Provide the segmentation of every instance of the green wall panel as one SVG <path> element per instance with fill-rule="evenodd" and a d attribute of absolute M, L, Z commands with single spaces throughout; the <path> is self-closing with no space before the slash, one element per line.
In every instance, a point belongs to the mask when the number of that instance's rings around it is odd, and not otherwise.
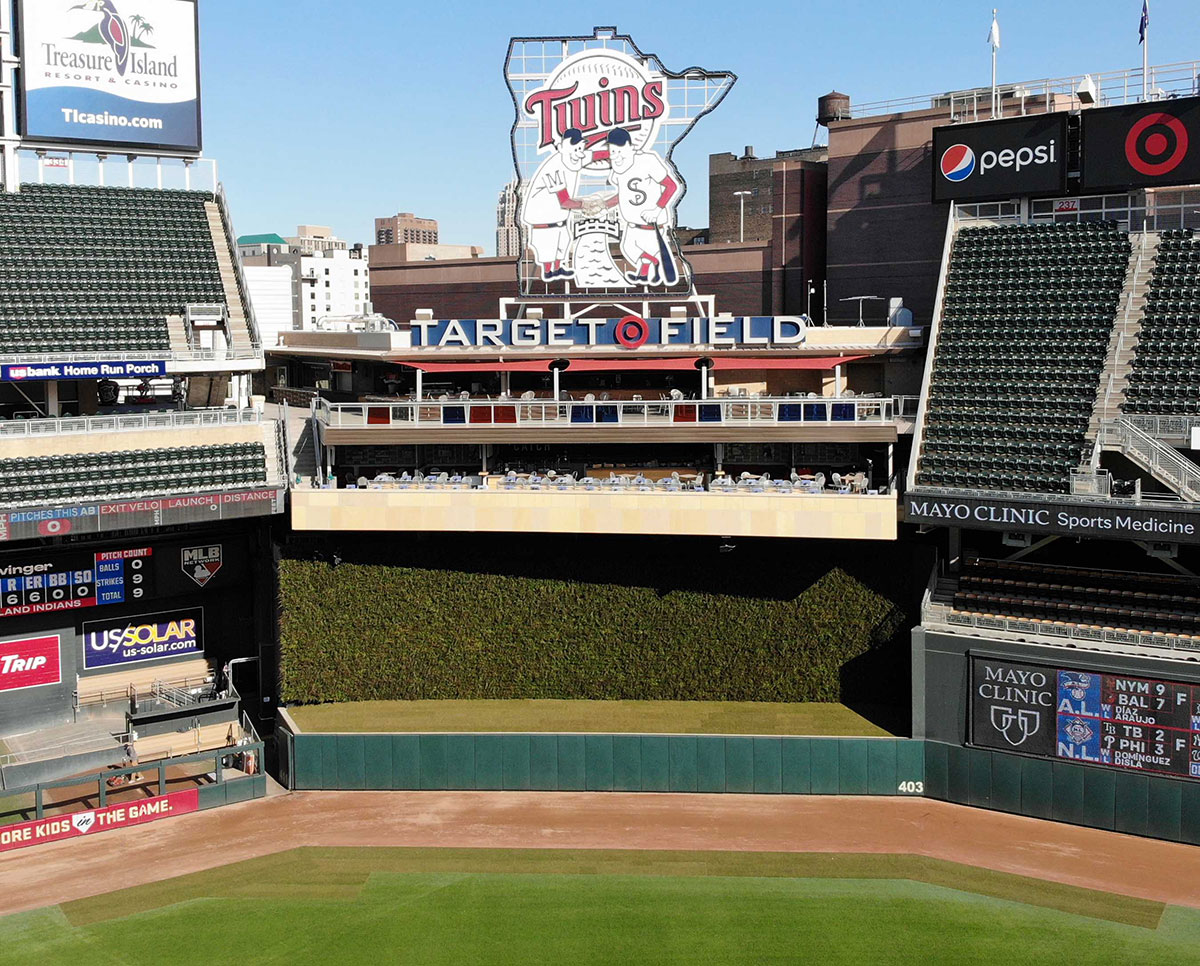
<path fill-rule="evenodd" d="M 1164 779 L 1154 779 L 1149 782 L 1148 793 L 1148 810 L 1146 834 L 1159 838 L 1177 841 L 1182 838 L 1181 809 L 1183 782 Z"/>
<path fill-rule="evenodd" d="M 364 788 L 375 790 L 392 789 L 392 747 L 391 736 L 387 734 L 364 734 L 362 738 L 364 765 Z"/>
<path fill-rule="evenodd" d="M 1021 765 L 1022 759 L 1016 756 L 993 752 L 991 756 L 991 807 L 999 810 L 1016 813 L 1021 812 L 1021 790 L 1022 780 Z"/>
<path fill-rule="evenodd" d="M 558 742 L 557 735 L 535 734 L 530 736 L 530 788 L 534 790 L 558 790 Z"/>
<path fill-rule="evenodd" d="M 839 795 L 865 795 L 869 792 L 868 739 L 836 739 L 839 759 Z"/>
<path fill-rule="evenodd" d="M 502 790 L 504 786 L 504 735 L 476 735 L 475 739 L 474 758 L 474 788 L 481 790 Z"/>
<path fill-rule="evenodd" d="M 1160 781 L 1149 776 L 1126 772 L 1114 772 L 1115 796 L 1115 811 L 1114 824 L 1106 827 L 1131 834 L 1146 835 L 1148 829 L 1149 785 L 1151 781 Z M 1089 771 L 1103 771 L 1098 768 Z"/>
<path fill-rule="evenodd" d="M 641 750 L 642 740 L 640 736 L 632 735 L 614 735 L 613 740 L 613 790 L 618 791 L 642 791 L 641 762 Z"/>
<path fill-rule="evenodd" d="M 752 739 L 753 743 L 754 777 L 754 792 L 759 793 L 776 794 L 780 793 L 782 784 L 781 738 L 764 737 Z"/>
<path fill-rule="evenodd" d="M 726 792 L 725 777 L 725 739 L 721 736 L 702 735 L 696 737 L 697 791 L 708 793 L 722 793 Z"/>
<path fill-rule="evenodd" d="M 668 739 L 664 736 L 641 736 L 641 774 L 643 791 L 657 791 L 664 792 L 670 790 L 670 773 Z"/>
<path fill-rule="evenodd" d="M 337 788 L 359 790 L 365 788 L 364 736 L 360 734 L 340 734 L 335 736 L 337 760 Z"/>
<path fill-rule="evenodd" d="M 752 793 L 754 789 L 754 772 L 753 739 L 746 737 L 727 737 L 725 741 L 725 765 L 726 791 L 732 793 Z"/>
<path fill-rule="evenodd" d="M 1086 769 L 1078 765 L 1055 761 L 1051 765 L 1053 797 L 1052 804 L 1052 816 L 1055 820 L 1084 825 L 1083 798 L 1083 773 Z"/>
<path fill-rule="evenodd" d="M 397 734 L 391 736 L 392 776 L 392 788 L 397 789 L 413 790 L 421 788 L 420 779 L 420 739 L 419 735 Z"/>
<path fill-rule="evenodd" d="M 809 794 L 811 790 L 811 738 L 792 738 L 781 738 L 781 791 L 786 794 Z"/>
<path fill-rule="evenodd" d="M 613 735 L 587 735 L 585 739 L 585 758 L 586 788 L 590 791 L 613 791 L 614 780 Z"/>
<path fill-rule="evenodd" d="M 1083 824 L 1093 827 L 1111 830 L 1114 826 L 1114 813 L 1119 810 L 1116 800 L 1119 782 L 1123 775 L 1101 768 L 1086 766 L 1083 770 Z M 1144 820 L 1145 802 L 1143 793 L 1141 812 Z"/>
<path fill-rule="evenodd" d="M 508 790 L 528 790 L 531 786 L 531 756 L 530 735 L 502 735 L 501 740 L 503 759 L 503 789 Z"/>
<path fill-rule="evenodd" d="M 255 782 L 253 778 L 247 777 L 225 782 L 219 787 L 223 787 L 225 791 L 225 803 L 230 804 L 237 802 L 246 801 L 255 798 Z"/>
<path fill-rule="evenodd" d="M 1051 761 L 1029 758 L 1019 758 L 1021 765 L 1021 809 L 1023 814 L 1034 817 L 1049 819 L 1053 813 L 1053 773 Z"/>
<path fill-rule="evenodd" d="M 867 793 L 873 795 L 897 795 L 899 778 L 897 772 L 897 749 L 899 742 L 885 739 L 867 741 L 867 762 L 868 784 Z"/>
<path fill-rule="evenodd" d="M 199 786 L 197 799 L 198 809 L 203 810 L 222 806 L 228 803 L 227 790 L 227 783 L 223 783 Z"/>
<path fill-rule="evenodd" d="M 695 792 L 697 788 L 697 744 L 695 736 L 672 736 L 668 738 L 670 790 L 676 792 Z"/>
<path fill-rule="evenodd" d="M 316 737 L 321 746 L 321 783 L 318 788 L 337 789 L 337 735 L 321 735 Z"/>
<path fill-rule="evenodd" d="M 838 794 L 840 790 L 838 744 L 837 739 L 812 738 L 810 744 L 811 794 Z"/>
<path fill-rule="evenodd" d="M 900 781 L 926 783 L 926 748 L 928 743 L 920 740 L 898 739 L 895 743 L 897 780 L 898 785 Z"/>
<path fill-rule="evenodd" d="M 322 780 L 322 741 L 319 735 L 300 735 L 294 737 L 293 746 L 294 752 L 293 787 L 303 790 L 319 789 L 323 787 Z"/>
<path fill-rule="evenodd" d="M 948 754 L 949 746 L 938 742 L 926 741 L 924 758 L 925 766 L 925 795 L 937 799 L 945 800 L 948 795 Z"/>
<path fill-rule="evenodd" d="M 423 734 L 418 736 L 419 744 L 419 772 L 420 788 L 428 790 L 443 790 L 447 788 L 448 777 L 446 735 Z"/>
<path fill-rule="evenodd" d="M 968 803 L 970 795 L 970 759 L 967 748 L 958 746 L 948 746 L 947 791 L 947 796 L 950 801 L 958 803 Z"/>
<path fill-rule="evenodd" d="M 558 790 L 570 790 L 581 791 L 586 789 L 585 739 L 583 735 L 558 735 Z"/>
<path fill-rule="evenodd" d="M 446 788 L 453 790 L 472 790 L 475 786 L 475 740 L 477 736 L 470 734 L 451 734 L 446 736 Z"/>
<path fill-rule="evenodd" d="M 967 803 L 973 806 L 986 808 L 990 807 L 992 799 L 992 752 L 980 749 L 966 749 L 968 765 L 968 796 Z"/>
<path fill-rule="evenodd" d="M 1200 783 L 1194 782 L 1181 783 L 1181 838 L 1185 841 L 1193 844 L 1200 845 Z"/>

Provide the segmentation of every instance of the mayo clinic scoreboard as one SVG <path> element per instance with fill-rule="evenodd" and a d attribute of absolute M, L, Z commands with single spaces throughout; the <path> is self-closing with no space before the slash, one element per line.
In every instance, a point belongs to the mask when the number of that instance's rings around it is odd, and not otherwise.
<path fill-rule="evenodd" d="M 1152 678 L 1052 667 L 975 656 L 971 665 L 970 743 L 979 747 L 1179 777 L 1200 778 L 1200 685 Z"/>
<path fill-rule="evenodd" d="M 150 546 L 98 552 L 56 555 L 51 559 L 0 565 L 0 617 L 35 614 L 136 601 L 153 595 Z"/>

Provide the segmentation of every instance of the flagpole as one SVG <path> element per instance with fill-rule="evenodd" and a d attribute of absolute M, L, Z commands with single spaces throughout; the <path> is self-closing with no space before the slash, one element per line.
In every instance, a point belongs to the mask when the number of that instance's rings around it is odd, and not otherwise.
<path fill-rule="evenodd" d="M 1143 52 L 1143 64 L 1142 71 L 1143 75 L 1142 86 L 1142 99 L 1144 103 L 1149 100 L 1149 88 L 1148 67 L 1149 59 L 1148 55 L 1149 37 L 1149 19 L 1147 14 L 1145 22 L 1144 33 L 1142 42 Z M 1145 1 L 1145 9 L 1148 15 L 1148 0 Z"/>
<path fill-rule="evenodd" d="M 992 119 L 996 119 L 998 108 L 997 75 L 997 47 L 994 41 L 991 44 L 992 75 L 991 80 L 991 115 Z M 993 25 L 995 24 L 998 10 L 994 7 L 993 12 Z"/>

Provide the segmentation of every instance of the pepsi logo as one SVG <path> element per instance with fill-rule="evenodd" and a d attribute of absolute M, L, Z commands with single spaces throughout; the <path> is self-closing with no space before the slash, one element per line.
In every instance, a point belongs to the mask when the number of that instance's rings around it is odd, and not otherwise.
<path fill-rule="evenodd" d="M 1138 173 L 1150 177 L 1158 177 L 1169 173 L 1179 166 L 1187 155 L 1189 144 L 1187 128 L 1179 118 L 1163 112 L 1156 112 L 1143 117 L 1132 126 L 1125 140 L 1125 155 L 1128 162 Z"/>
<path fill-rule="evenodd" d="M 941 172 L 946 179 L 954 183 L 962 182 L 974 172 L 976 165 L 976 159 L 973 150 L 968 146 L 960 143 L 951 146 L 943 153 L 940 164 Z"/>

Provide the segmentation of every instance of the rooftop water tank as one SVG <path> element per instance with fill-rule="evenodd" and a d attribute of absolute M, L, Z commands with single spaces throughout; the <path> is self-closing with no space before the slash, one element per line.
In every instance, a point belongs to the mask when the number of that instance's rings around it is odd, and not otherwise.
<path fill-rule="evenodd" d="M 816 119 L 818 124 L 826 126 L 832 121 L 847 119 L 851 118 L 851 103 L 849 95 L 834 91 L 820 97 L 818 101 L 818 114 Z"/>

